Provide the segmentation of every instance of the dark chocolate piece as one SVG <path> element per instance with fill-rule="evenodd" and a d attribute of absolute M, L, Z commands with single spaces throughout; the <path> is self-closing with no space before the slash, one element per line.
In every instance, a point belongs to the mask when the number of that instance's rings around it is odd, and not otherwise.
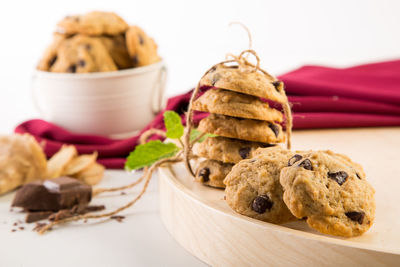
<path fill-rule="evenodd" d="M 39 211 L 35 212 L 28 212 L 25 218 L 25 222 L 28 223 L 36 222 L 42 220 L 49 218 L 49 216 L 53 214 L 53 212 L 51 211 Z"/>
<path fill-rule="evenodd" d="M 17 191 L 12 204 L 13 207 L 20 207 L 30 211 L 58 211 L 64 209 L 70 209 L 75 206 L 81 206 L 85 207 L 91 200 L 92 194 L 92 190 L 91 186 L 84 184 L 76 179 L 65 177 L 60 177 L 55 179 L 42 181 L 37 181 L 26 184 Z"/>

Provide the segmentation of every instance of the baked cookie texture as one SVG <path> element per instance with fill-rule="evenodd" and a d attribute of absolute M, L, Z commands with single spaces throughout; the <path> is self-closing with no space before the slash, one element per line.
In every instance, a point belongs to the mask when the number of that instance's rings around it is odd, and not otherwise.
<path fill-rule="evenodd" d="M 126 45 L 134 66 L 142 66 L 151 64 L 160 61 L 160 58 L 157 53 L 157 45 L 152 38 L 147 35 L 140 27 L 136 26 L 130 26 L 126 33 Z"/>
<path fill-rule="evenodd" d="M 290 151 L 281 149 L 280 147 L 272 147 L 263 149 L 262 153 L 258 153 L 255 157 L 241 161 L 233 167 L 231 172 L 227 176 L 224 181 L 226 185 L 225 193 L 228 205 L 235 211 L 243 215 L 267 222 L 279 224 L 291 221 L 296 220 L 287 207 L 283 200 L 283 189 L 279 180 L 281 169 L 286 166 L 288 160 L 294 153 Z"/>
<path fill-rule="evenodd" d="M 366 180 L 365 174 L 360 165 L 353 162 L 345 155 L 337 154 L 330 151 L 317 151 L 294 156 L 288 162 L 289 166 L 282 169 L 280 177 L 280 182 L 284 189 L 283 200 L 296 218 L 302 218 L 306 217 L 308 225 L 322 233 L 346 237 L 358 236 L 362 234 L 370 228 L 374 221 L 375 211 L 374 189 Z"/>
<path fill-rule="evenodd" d="M 108 12 L 94 11 L 83 15 L 67 16 L 56 25 L 58 26 L 57 31 L 60 33 L 68 35 L 78 34 L 93 35 L 115 35 L 123 33 L 128 29 L 128 25 L 123 19 L 113 12 Z"/>
<path fill-rule="evenodd" d="M 233 163 L 235 164 L 244 159 L 251 158 L 253 154 L 258 148 L 263 147 L 268 147 L 273 145 L 262 143 L 245 141 L 241 140 L 222 137 L 210 137 L 200 143 L 195 143 L 193 147 L 193 151 L 195 155 L 206 158 L 221 161 L 225 163 Z"/>
<path fill-rule="evenodd" d="M 231 117 L 223 115 L 211 114 L 209 116 L 201 120 L 197 129 L 206 133 L 210 133 L 226 137 L 251 141 L 265 143 L 279 143 L 284 141 L 285 137 L 282 131 L 282 127 L 278 124 L 275 123 L 257 120 L 243 119 Z"/>
<path fill-rule="evenodd" d="M 108 52 L 118 68 L 119 69 L 123 69 L 132 68 L 133 64 L 130 58 L 125 42 L 126 42 L 125 37 L 123 34 L 119 34 L 121 35 L 111 36 L 103 36 L 99 37 L 102 43 L 105 47 Z"/>
<path fill-rule="evenodd" d="M 45 178 L 47 169 L 47 160 L 42 148 L 32 136 L 27 134 L 22 135 L 18 134 L 7 136 L 0 136 L 0 194 L 10 191 L 26 183 L 36 180 Z"/>
<path fill-rule="evenodd" d="M 209 89 L 193 103 L 193 109 L 200 111 L 242 118 L 282 122 L 283 114 L 276 109 L 269 107 L 268 103 L 261 101 L 260 98 L 231 91 L 220 89 Z"/>
<path fill-rule="evenodd" d="M 219 162 L 219 161 L 207 159 L 201 162 L 198 167 L 196 171 L 195 176 L 196 181 L 212 187 L 221 188 L 225 188 L 225 184 L 223 182 L 227 174 L 232 170 L 233 164 Z"/>
<path fill-rule="evenodd" d="M 75 35 L 75 36 L 67 40 L 60 45 L 56 60 L 49 70 L 55 72 L 86 73 L 91 72 L 116 71 L 117 68 L 102 42 L 97 38 L 81 35 Z"/>
<path fill-rule="evenodd" d="M 271 76 L 258 71 L 254 72 L 251 71 L 252 67 L 247 68 L 235 66 L 218 65 L 210 71 L 201 79 L 200 84 L 225 89 L 245 94 L 259 97 L 282 103 L 285 101 L 285 97 L 278 91 L 284 88 L 284 83 Z"/>

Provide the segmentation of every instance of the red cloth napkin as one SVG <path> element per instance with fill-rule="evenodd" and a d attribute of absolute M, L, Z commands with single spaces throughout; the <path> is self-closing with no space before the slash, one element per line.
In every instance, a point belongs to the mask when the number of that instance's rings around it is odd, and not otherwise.
<path fill-rule="evenodd" d="M 400 126 L 400 60 L 384 62 L 368 64 L 342 69 L 313 66 L 305 66 L 279 77 L 285 84 L 289 100 L 293 104 L 294 120 L 294 129 L 323 128 L 352 127 L 387 126 Z"/>
<path fill-rule="evenodd" d="M 353 127 L 382 126 L 400 126 L 400 60 L 370 64 L 341 69 L 315 66 L 306 66 L 278 77 L 285 83 L 289 101 L 293 104 L 294 120 L 294 129 Z M 163 119 L 162 121 L 163 111 L 156 118 L 137 135 L 123 140 L 116 140 L 100 136 L 76 134 L 67 131 L 51 123 L 41 120 L 31 120 L 23 123 L 16 127 L 15 132 L 20 133 L 30 133 L 39 141 L 45 141 L 45 152 L 49 157 L 59 150 L 62 144 L 74 144 L 80 153 L 91 153 L 98 150 L 99 156 L 99 162 L 109 168 L 123 168 L 126 156 L 132 151 L 137 144 L 140 134 L 150 128 L 164 129 Z M 183 117 L 192 91 L 169 99 L 165 110 L 175 110 Z M 205 114 L 196 114 L 195 120 L 201 119 Z M 160 138 L 154 135 L 153 139 Z"/>

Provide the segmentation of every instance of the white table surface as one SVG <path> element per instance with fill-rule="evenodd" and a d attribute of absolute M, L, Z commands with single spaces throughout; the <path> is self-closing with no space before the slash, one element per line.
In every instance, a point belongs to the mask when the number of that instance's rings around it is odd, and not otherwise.
<path fill-rule="evenodd" d="M 19 220 L 23 221 L 25 215 L 16 209 L 10 212 L 10 206 L 14 193 L 10 193 L 0 197 L 0 266 L 57 266 L 61 267 L 82 266 L 177 266 L 206 266 L 202 262 L 190 254 L 179 245 L 167 231 L 162 223 L 159 214 L 157 177 L 154 175 L 147 192 L 136 205 L 121 213 L 125 218 L 122 223 L 109 219 L 89 221 L 85 223 L 74 223 L 62 226 L 41 236 L 32 230 L 35 223 L 12 225 Z M 93 200 L 93 204 L 104 204 L 109 211 L 131 200 L 138 192 L 140 188 L 125 191 L 126 195 L 115 193 L 100 195 Z M 123 171 L 110 170 L 106 172 L 105 176 L 100 186 L 106 187 L 110 186 L 123 185 L 135 180 L 142 173 L 129 174 Z M 19 230 L 18 226 L 23 226 L 25 230 Z M 18 231 L 12 232 L 12 228 Z"/>

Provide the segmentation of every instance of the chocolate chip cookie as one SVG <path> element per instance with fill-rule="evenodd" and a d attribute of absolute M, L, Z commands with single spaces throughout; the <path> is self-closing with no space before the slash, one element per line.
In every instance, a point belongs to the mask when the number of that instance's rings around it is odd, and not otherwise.
<path fill-rule="evenodd" d="M 251 158 L 254 151 L 261 147 L 267 147 L 273 145 L 262 143 L 245 141 L 241 140 L 222 137 L 209 137 L 204 141 L 200 143 L 194 143 L 193 150 L 194 154 L 205 158 L 217 160 L 227 163 L 237 163 L 244 159 Z"/>
<path fill-rule="evenodd" d="M 284 189 L 284 201 L 295 217 L 300 218 L 307 217 L 307 223 L 313 228 L 322 233 L 347 237 L 357 236 L 362 234 L 369 229 L 373 223 L 375 211 L 374 189 L 366 180 L 365 175 L 360 165 L 354 163 L 348 157 L 328 151 L 318 151 L 300 155 L 294 155 L 288 162 L 288 167 L 283 168 L 281 172 L 280 181 Z"/>
<path fill-rule="evenodd" d="M 196 181 L 212 187 L 221 188 L 225 188 L 225 183 L 224 185 L 223 181 L 227 175 L 231 170 L 234 164 L 224 163 L 214 160 L 208 159 L 201 162 L 198 167 L 196 171 L 195 177 Z"/>
<path fill-rule="evenodd" d="M 276 147 L 272 147 L 265 149 L 255 157 L 241 161 L 233 167 L 231 172 L 227 176 L 224 181 L 226 185 L 225 193 L 228 205 L 234 210 L 240 214 L 264 221 L 279 224 L 297 219 L 291 213 L 283 201 L 283 189 L 279 182 L 280 170 L 286 166 L 288 159 L 292 157 L 293 152 Z"/>
<path fill-rule="evenodd" d="M 221 89 L 209 89 L 193 103 L 193 109 L 200 111 L 231 116 L 235 117 L 261 120 L 282 122 L 282 113 L 275 109 L 269 107 L 268 103 L 261 101 L 258 97 Z"/>
<path fill-rule="evenodd" d="M 260 97 L 281 103 L 285 102 L 285 97 L 278 91 L 283 89 L 284 83 L 273 77 L 257 71 L 252 71 L 253 68 L 242 69 L 245 67 L 219 65 L 214 68 L 205 76 L 201 79 L 201 84 L 229 90 Z"/>
<path fill-rule="evenodd" d="M 133 64 L 130 58 L 126 45 L 125 36 L 121 34 L 122 35 L 110 36 L 103 36 L 99 37 L 101 41 L 107 50 L 114 62 L 118 68 L 119 69 L 123 69 L 132 68 Z"/>
<path fill-rule="evenodd" d="M 40 70 L 45 71 L 49 71 L 57 59 L 57 55 L 59 47 L 66 38 L 64 35 L 58 34 L 57 33 L 53 35 L 53 40 L 51 44 L 47 47 L 44 53 L 37 66 L 37 69 Z"/>
<path fill-rule="evenodd" d="M 56 60 L 49 71 L 56 72 L 85 73 L 94 72 L 115 71 L 117 68 L 114 62 L 99 38 L 82 35 L 77 35 L 64 41 L 59 47 Z"/>
<path fill-rule="evenodd" d="M 270 144 L 283 142 L 285 138 L 282 131 L 282 127 L 280 125 L 270 122 L 262 121 L 258 120 L 244 119 L 215 114 L 211 114 L 206 118 L 202 119 L 199 124 L 198 129 L 203 132 L 215 134 L 221 136 L 244 140 L 265 143 L 270 143 Z"/>
<path fill-rule="evenodd" d="M 157 52 L 157 45 L 154 40 L 145 33 L 140 27 L 136 26 L 130 26 L 126 33 L 126 45 L 134 67 L 147 65 L 155 63 L 161 60 Z"/>
<path fill-rule="evenodd" d="M 112 12 L 106 12 L 94 11 L 83 15 L 68 16 L 61 20 L 58 24 L 57 32 L 67 35 L 81 34 L 90 35 L 117 35 L 123 33 L 127 30 L 128 26 L 126 22 L 120 17 L 116 14 Z"/>

